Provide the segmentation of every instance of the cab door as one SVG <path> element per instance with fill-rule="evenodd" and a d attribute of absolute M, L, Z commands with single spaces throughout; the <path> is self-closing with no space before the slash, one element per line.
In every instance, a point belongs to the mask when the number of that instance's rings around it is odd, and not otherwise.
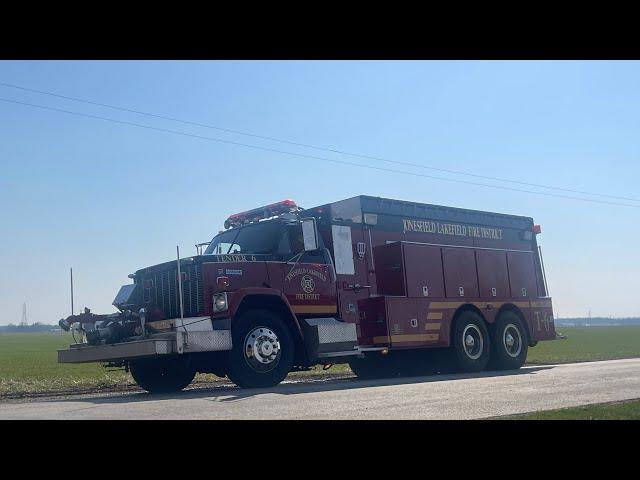
<path fill-rule="evenodd" d="M 284 232 L 278 246 L 278 254 L 285 260 L 279 265 L 282 276 L 282 290 L 295 314 L 301 316 L 335 316 L 337 311 L 334 275 L 326 249 L 321 244 L 319 250 L 309 251 L 304 251 L 304 245 L 300 235 L 301 232 L 299 226 L 289 226 Z"/>
<path fill-rule="evenodd" d="M 323 251 L 305 252 L 298 263 L 284 263 L 283 291 L 294 313 L 301 316 L 335 316 L 337 311 L 335 291 L 335 286 L 330 265 L 326 262 L 326 256 Z"/>

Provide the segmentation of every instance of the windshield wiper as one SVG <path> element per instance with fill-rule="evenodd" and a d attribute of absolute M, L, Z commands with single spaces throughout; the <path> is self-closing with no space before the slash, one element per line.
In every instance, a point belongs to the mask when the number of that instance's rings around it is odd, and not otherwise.
<path fill-rule="evenodd" d="M 301 257 L 305 252 L 303 251 L 296 254 L 288 260 L 287 261 L 286 263 L 288 264 L 294 260 L 295 259 L 294 267 L 296 263 L 298 263 Z"/>
<path fill-rule="evenodd" d="M 295 261 L 292 266 L 287 276 L 290 274 L 299 262 L 305 251 L 303 251 L 299 253 L 290 258 L 287 262 L 288 265 L 289 263 L 295 259 Z"/>
<path fill-rule="evenodd" d="M 230 254 L 229 253 L 233 245 L 235 245 L 235 241 L 236 241 L 239 234 L 242 229 L 243 228 L 239 228 L 235 236 L 234 237 L 232 242 L 231 242 L 229 247 L 226 253 L 226 254 Z"/>

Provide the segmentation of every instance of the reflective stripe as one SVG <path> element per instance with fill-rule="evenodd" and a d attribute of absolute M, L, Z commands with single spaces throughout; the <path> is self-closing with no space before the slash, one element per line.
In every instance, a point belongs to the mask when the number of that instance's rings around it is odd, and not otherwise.
<path fill-rule="evenodd" d="M 337 313 L 337 305 L 291 305 L 292 311 L 295 313 Z"/>
<path fill-rule="evenodd" d="M 391 335 L 391 339 L 392 343 L 407 342 L 416 342 L 435 341 L 439 339 L 440 334 L 406 334 L 404 335 Z"/>

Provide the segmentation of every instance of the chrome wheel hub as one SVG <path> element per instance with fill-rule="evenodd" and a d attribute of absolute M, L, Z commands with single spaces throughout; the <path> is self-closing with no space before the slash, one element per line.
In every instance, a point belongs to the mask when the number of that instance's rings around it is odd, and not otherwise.
<path fill-rule="evenodd" d="M 470 324 L 465 327 L 462 335 L 464 351 L 469 358 L 473 360 L 480 358 L 483 352 L 484 343 L 483 336 L 479 328 L 475 324 Z"/>
<path fill-rule="evenodd" d="M 266 327 L 257 327 L 248 333 L 245 339 L 244 345 L 245 359 L 251 368 L 257 371 L 263 372 L 271 370 L 277 366 L 281 353 L 280 343 L 276 334 L 270 329 Z"/>
<path fill-rule="evenodd" d="M 507 347 L 511 347 L 514 345 L 515 341 L 514 337 L 511 334 L 507 333 L 505 339 L 505 343 Z"/>
<path fill-rule="evenodd" d="M 518 357 L 522 350 L 522 337 L 519 329 L 516 325 L 512 324 L 508 324 L 504 329 L 503 338 L 503 342 L 506 353 L 510 356 L 514 358 Z"/>

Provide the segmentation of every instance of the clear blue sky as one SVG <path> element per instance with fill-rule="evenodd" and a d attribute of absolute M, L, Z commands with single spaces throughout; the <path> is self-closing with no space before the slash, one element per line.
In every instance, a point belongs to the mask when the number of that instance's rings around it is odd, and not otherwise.
<path fill-rule="evenodd" d="M 95 312 L 112 312 L 111 302 L 120 285 L 131 282 L 126 275 L 139 268 L 174 258 L 177 243 L 185 254 L 194 254 L 193 244 L 210 239 L 229 214 L 289 197 L 306 207 L 364 194 L 531 216 L 542 226 L 541 242 L 557 316 L 586 315 L 640 316 L 639 270 L 640 209 L 576 201 L 435 180 L 289 156 L 0 102 L 0 266 L 0 324 L 20 321 L 23 301 L 28 303 L 29 321 L 54 322 L 69 313 L 68 267 L 73 266 L 76 283 L 76 307 L 90 306 Z M 402 161 L 576 189 L 640 198 L 640 62 L 274 62 L 270 61 L 148 62 L 4 62 L 0 62 L 0 81 L 27 87 L 249 132 Z M 299 148 L 0 87 L 0 97 L 208 136 L 383 167 L 469 180 L 474 179 Z"/>

